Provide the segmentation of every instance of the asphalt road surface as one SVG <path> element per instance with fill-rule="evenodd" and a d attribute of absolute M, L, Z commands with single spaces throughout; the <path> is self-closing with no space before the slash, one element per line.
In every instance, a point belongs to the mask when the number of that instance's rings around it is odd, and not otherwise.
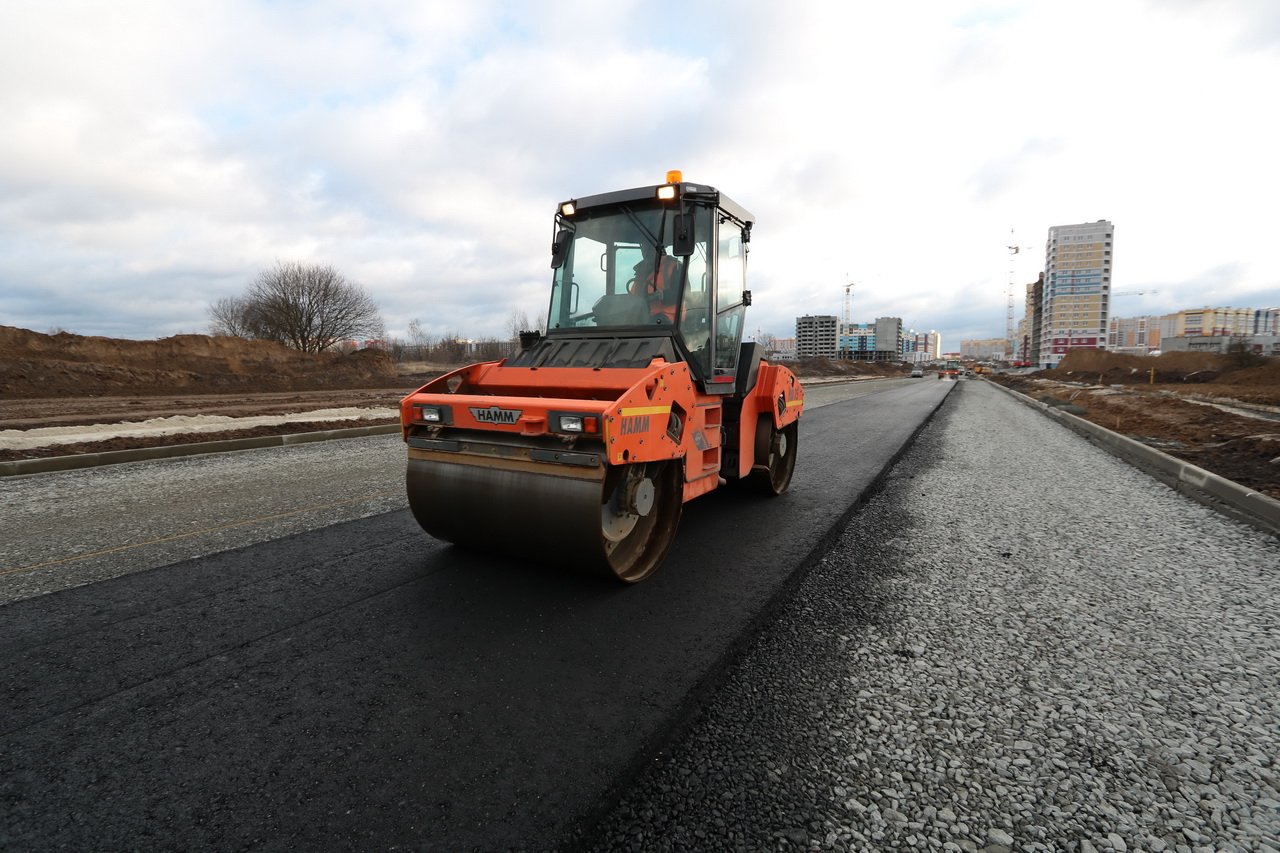
<path fill-rule="evenodd" d="M 0 604 L 332 525 L 405 508 L 405 447 L 397 435 L 109 466 L 88 470 L 0 479 Z M 920 380 L 890 379 L 815 385 L 807 389 L 807 410 L 895 388 L 920 384 Z"/>
<path fill-rule="evenodd" d="M 689 504 L 667 563 L 650 581 L 633 588 L 446 546 L 424 536 L 401 506 L 402 457 L 374 439 L 361 440 L 386 480 L 327 465 L 315 447 L 290 448 L 281 468 L 273 450 L 234 455 L 237 474 L 219 483 L 202 458 L 17 479 L 1 486 L 5 540 L 0 573 L 9 603 L 0 610 L 0 681 L 6 692 L 0 746 L 0 847 L 97 849 L 194 847 L 483 849 L 554 846 L 587 827 L 699 706 L 737 650 L 784 600 L 798 570 L 819 558 L 856 506 L 954 385 L 906 379 L 878 392 L 823 407 L 816 388 L 801 427 L 799 461 L 790 493 L 774 500 L 723 489 Z"/>

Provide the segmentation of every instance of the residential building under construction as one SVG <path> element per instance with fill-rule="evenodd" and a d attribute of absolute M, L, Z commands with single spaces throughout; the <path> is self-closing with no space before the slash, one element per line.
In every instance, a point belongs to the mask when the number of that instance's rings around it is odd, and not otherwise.
<path fill-rule="evenodd" d="M 1081 348 L 1105 349 L 1107 341 L 1114 237 L 1114 227 L 1108 220 L 1050 227 L 1046 244 L 1045 279 L 1042 296 L 1039 364 L 1044 367 L 1055 367 L 1069 350 Z"/>

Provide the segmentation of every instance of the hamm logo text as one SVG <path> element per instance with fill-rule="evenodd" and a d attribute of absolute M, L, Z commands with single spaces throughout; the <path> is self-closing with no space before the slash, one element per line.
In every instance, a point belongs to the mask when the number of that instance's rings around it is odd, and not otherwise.
<path fill-rule="evenodd" d="M 522 410 L 512 410 L 495 407 L 479 408 L 471 407 L 470 412 L 475 420 L 482 423 L 511 425 L 516 424 L 522 413 Z"/>

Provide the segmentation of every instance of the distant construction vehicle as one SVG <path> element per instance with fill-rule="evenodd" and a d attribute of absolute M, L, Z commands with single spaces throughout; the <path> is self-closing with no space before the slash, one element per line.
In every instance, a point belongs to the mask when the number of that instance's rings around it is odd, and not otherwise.
<path fill-rule="evenodd" d="M 761 344 L 742 341 L 746 306 L 746 251 L 755 217 L 713 187 L 685 182 L 679 172 L 670 172 L 665 183 L 569 200 L 557 207 L 551 262 L 554 270 L 547 333 L 522 335 L 522 351 L 506 360 L 471 365 L 435 379 L 401 401 L 401 423 L 408 450 L 407 488 L 411 511 L 425 531 L 443 540 L 529 556 L 551 564 L 599 569 L 627 583 L 645 579 L 661 564 L 675 536 L 683 503 L 733 481 L 755 483 L 767 494 L 782 494 L 792 481 L 805 391 L 789 369 L 764 361 Z"/>

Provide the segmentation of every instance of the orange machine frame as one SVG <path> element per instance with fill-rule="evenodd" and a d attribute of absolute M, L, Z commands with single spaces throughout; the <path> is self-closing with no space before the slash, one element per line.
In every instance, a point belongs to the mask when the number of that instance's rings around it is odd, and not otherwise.
<path fill-rule="evenodd" d="M 597 454 L 602 466 L 683 459 L 683 502 L 716 489 L 721 477 L 741 478 L 766 461 L 755 459 L 756 425 L 765 413 L 778 431 L 800 418 L 805 391 L 790 371 L 762 361 L 755 385 L 742 399 L 736 423 L 725 424 L 725 405 L 739 398 L 702 393 L 687 364 L 656 359 L 644 368 L 508 367 L 503 361 L 474 364 L 434 379 L 400 401 L 403 438 L 439 426 L 499 435 L 538 436 L 562 439 L 567 452 Z M 555 428 L 561 414 L 583 418 L 583 431 L 569 434 Z M 736 470 L 725 471 L 722 452 L 727 440 L 738 447 Z M 439 421 L 429 422 L 420 416 L 424 407 L 444 413 Z M 724 436 L 725 429 L 736 427 L 737 436 Z"/>

